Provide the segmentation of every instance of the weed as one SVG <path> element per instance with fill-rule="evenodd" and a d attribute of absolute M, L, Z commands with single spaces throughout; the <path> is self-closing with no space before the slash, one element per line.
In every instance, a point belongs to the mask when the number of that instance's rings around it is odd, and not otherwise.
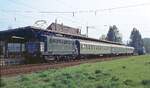
<path fill-rule="evenodd" d="M 93 76 L 89 76 L 88 79 L 90 80 L 92 80 L 97 79 Z"/>
<path fill-rule="evenodd" d="M 0 87 L 4 87 L 6 85 L 4 81 L 0 78 Z"/>
<path fill-rule="evenodd" d="M 68 84 L 70 81 L 67 79 L 63 79 L 60 81 L 64 84 Z"/>
<path fill-rule="evenodd" d="M 40 73 L 39 76 L 40 77 L 45 78 L 43 77 L 47 77 L 47 74 L 43 73 Z"/>
<path fill-rule="evenodd" d="M 29 81 L 29 78 L 23 75 L 22 74 L 19 78 L 20 83 L 21 82 L 25 81 Z"/>
<path fill-rule="evenodd" d="M 145 62 L 145 65 L 150 65 L 150 62 Z"/>
<path fill-rule="evenodd" d="M 71 79 L 72 77 L 72 75 L 68 73 L 63 73 L 62 75 L 66 77 L 67 79 Z"/>
<path fill-rule="evenodd" d="M 132 86 L 133 85 L 133 81 L 129 79 L 128 79 L 123 82 L 125 85 L 129 85 Z"/>
<path fill-rule="evenodd" d="M 54 82 L 50 85 L 53 87 L 56 87 L 57 84 Z"/>
<path fill-rule="evenodd" d="M 43 79 L 44 82 L 50 82 L 50 79 L 48 78 Z"/>
<path fill-rule="evenodd" d="M 122 66 L 123 69 L 127 68 L 125 67 L 127 66 Z"/>
<path fill-rule="evenodd" d="M 88 73 L 83 73 L 83 75 L 88 76 L 90 74 Z"/>
<path fill-rule="evenodd" d="M 110 76 L 110 73 L 103 73 L 104 76 Z"/>
<path fill-rule="evenodd" d="M 103 72 L 100 70 L 95 70 L 95 74 L 98 74 Z"/>
<path fill-rule="evenodd" d="M 95 88 L 103 88 L 105 87 L 101 85 L 97 85 L 97 87 Z"/>
<path fill-rule="evenodd" d="M 140 82 L 144 85 L 150 85 L 150 80 L 143 80 Z"/>
<path fill-rule="evenodd" d="M 110 71 L 112 71 L 112 69 L 107 70 Z"/>
<path fill-rule="evenodd" d="M 118 78 L 115 76 L 114 75 L 111 79 L 111 81 L 118 81 L 120 79 Z"/>

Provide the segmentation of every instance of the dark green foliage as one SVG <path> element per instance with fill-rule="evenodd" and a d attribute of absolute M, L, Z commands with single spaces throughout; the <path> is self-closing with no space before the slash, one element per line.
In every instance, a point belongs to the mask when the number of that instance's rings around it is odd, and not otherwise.
<path fill-rule="evenodd" d="M 4 87 L 6 85 L 4 81 L 0 78 L 0 87 Z"/>
<path fill-rule="evenodd" d="M 118 85 L 119 87 L 119 82 L 115 82 L 113 81 L 109 83 L 111 84 L 106 86 L 108 86 L 108 88 L 119 88 Z"/>
<path fill-rule="evenodd" d="M 71 79 L 72 77 L 72 75 L 68 73 L 64 73 L 61 75 L 68 79 Z"/>
<path fill-rule="evenodd" d="M 89 76 L 88 78 L 89 80 L 93 80 L 97 78 L 94 76 Z"/>
<path fill-rule="evenodd" d="M 129 45 L 135 48 L 135 53 L 140 54 L 144 54 L 145 52 L 143 42 L 142 37 L 139 31 L 140 30 L 138 30 L 135 28 L 134 27 L 131 33 L 130 38 L 131 40 Z"/>
<path fill-rule="evenodd" d="M 95 74 L 98 74 L 103 72 L 100 70 L 95 70 Z"/>
<path fill-rule="evenodd" d="M 19 78 L 20 83 L 21 82 L 25 81 L 29 81 L 29 78 L 23 75 L 22 74 Z"/>
<path fill-rule="evenodd" d="M 104 76 L 110 76 L 112 74 L 108 73 L 103 73 Z"/>
<path fill-rule="evenodd" d="M 112 25 L 114 26 L 110 26 L 109 29 L 108 33 L 107 34 L 107 38 L 105 38 L 109 41 L 117 42 L 122 43 L 122 38 L 119 32 L 117 27 L 115 26 L 117 25 Z"/>
<path fill-rule="evenodd" d="M 129 79 L 125 80 L 123 83 L 126 85 L 131 85 L 129 86 L 133 85 L 133 81 Z"/>
<path fill-rule="evenodd" d="M 113 81 L 118 81 L 120 79 L 118 77 L 114 76 L 110 79 Z"/>
<path fill-rule="evenodd" d="M 41 78 L 46 77 L 47 77 L 47 74 L 43 73 L 39 73 L 39 77 L 43 77 Z"/>
<path fill-rule="evenodd" d="M 123 69 L 127 68 L 125 67 L 127 66 L 122 66 Z"/>
<path fill-rule="evenodd" d="M 83 73 L 83 75 L 88 76 L 90 74 L 88 73 Z"/>
<path fill-rule="evenodd" d="M 100 85 L 99 85 L 95 88 L 104 88 L 104 86 Z"/>
<path fill-rule="evenodd" d="M 146 53 L 150 53 L 150 38 L 144 38 L 143 41 L 146 52 Z"/>
<path fill-rule="evenodd" d="M 150 85 L 150 80 L 143 80 L 140 82 L 144 85 Z"/>
<path fill-rule="evenodd" d="M 61 79 L 61 83 L 65 84 L 69 84 L 71 82 L 67 79 Z"/>
<path fill-rule="evenodd" d="M 50 79 L 48 78 L 43 79 L 44 82 L 50 82 Z"/>
<path fill-rule="evenodd" d="M 53 87 L 56 87 L 57 84 L 54 82 L 50 85 Z"/>
<path fill-rule="evenodd" d="M 150 65 L 150 62 L 145 62 L 145 65 Z"/>

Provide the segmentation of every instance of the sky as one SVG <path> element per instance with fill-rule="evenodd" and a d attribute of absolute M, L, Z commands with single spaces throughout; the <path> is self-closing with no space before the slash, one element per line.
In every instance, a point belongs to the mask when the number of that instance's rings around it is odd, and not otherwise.
<path fill-rule="evenodd" d="M 57 19 L 57 23 L 62 23 L 69 26 L 82 29 L 81 30 L 82 34 L 86 34 L 86 26 L 89 26 L 89 37 L 96 38 L 98 39 L 101 35 L 105 34 L 106 35 L 110 26 L 112 25 L 116 25 L 123 38 L 123 41 L 128 41 L 132 30 L 135 27 L 139 30 L 143 38 L 148 37 L 150 38 L 150 0 L 0 0 L 0 31 L 3 30 L 7 30 L 9 27 L 14 28 L 22 27 L 27 26 L 34 26 L 36 25 L 34 23 L 38 20 L 44 20 L 48 23 L 45 26 L 49 25 Z M 40 13 L 43 12 L 78 12 L 76 13 L 65 13 Z M 110 8 L 120 7 L 124 7 L 124 6 L 129 8 L 112 9 Z M 129 7 L 132 6 L 134 7 Z M 95 13 L 96 10 L 96 15 Z"/>

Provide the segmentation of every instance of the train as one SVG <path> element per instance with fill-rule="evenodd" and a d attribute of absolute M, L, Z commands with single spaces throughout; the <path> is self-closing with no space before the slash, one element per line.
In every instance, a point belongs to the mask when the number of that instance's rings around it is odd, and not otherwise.
<path fill-rule="evenodd" d="M 50 36 L 45 36 L 45 41 L 43 42 L 35 42 L 37 41 L 32 42 L 28 42 L 25 44 L 26 52 L 26 57 L 31 59 L 37 60 L 37 58 L 41 58 L 41 60 L 50 62 L 51 61 L 55 61 L 70 60 L 82 58 L 85 58 L 95 56 L 111 56 L 128 55 L 133 55 L 134 53 L 134 49 L 135 48 L 124 45 L 115 44 L 100 42 L 88 40 L 78 39 L 74 39 L 62 37 Z"/>

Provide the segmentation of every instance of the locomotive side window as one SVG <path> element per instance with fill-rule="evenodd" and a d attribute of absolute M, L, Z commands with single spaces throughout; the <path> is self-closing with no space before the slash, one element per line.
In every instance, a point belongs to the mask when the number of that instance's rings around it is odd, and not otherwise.
<path fill-rule="evenodd" d="M 20 52 L 21 50 L 21 44 L 19 43 L 8 43 L 7 49 L 8 47 L 8 52 Z"/>

